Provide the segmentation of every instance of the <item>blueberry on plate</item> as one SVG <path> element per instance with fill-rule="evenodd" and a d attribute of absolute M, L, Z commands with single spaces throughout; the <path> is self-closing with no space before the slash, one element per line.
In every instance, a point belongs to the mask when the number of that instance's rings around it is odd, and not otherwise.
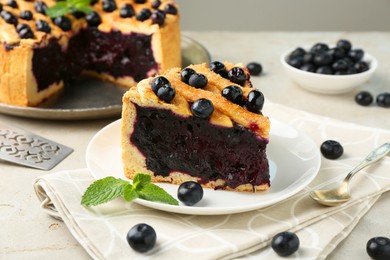
<path fill-rule="evenodd" d="M 298 237 L 295 233 L 289 232 L 282 232 L 275 235 L 272 240 L 271 245 L 272 248 L 278 255 L 283 257 L 291 255 L 299 249 L 300 242 Z"/>
<path fill-rule="evenodd" d="M 204 119 L 208 119 L 212 114 L 214 112 L 214 108 L 213 104 L 210 100 L 203 98 L 196 100 L 191 106 L 191 111 L 194 116 L 200 118 Z"/>
<path fill-rule="evenodd" d="M 373 97 L 371 93 L 367 91 L 361 91 L 355 96 L 355 100 L 359 105 L 366 106 L 370 105 L 373 101 Z"/>
<path fill-rule="evenodd" d="M 183 183 L 179 186 L 177 195 L 179 200 L 188 206 L 192 206 L 199 202 L 203 197 L 203 189 L 199 183 L 192 181 L 188 181 Z"/>
<path fill-rule="evenodd" d="M 328 159 L 336 159 L 340 157 L 343 153 L 343 148 L 340 143 L 334 140 L 328 140 L 324 142 L 323 142 L 320 147 L 320 150 L 323 156 Z"/>
<path fill-rule="evenodd" d="M 373 237 L 367 242 L 366 249 L 367 252 L 370 257 L 375 260 L 389 260 L 390 258 L 390 239 L 386 237 Z"/>
<path fill-rule="evenodd" d="M 155 231 L 152 227 L 147 224 L 143 223 L 141 223 L 132 227 L 127 234 L 126 238 L 131 248 L 132 248 L 136 251 L 141 253 L 146 252 L 152 249 L 154 246 L 156 242 L 157 236 Z"/>

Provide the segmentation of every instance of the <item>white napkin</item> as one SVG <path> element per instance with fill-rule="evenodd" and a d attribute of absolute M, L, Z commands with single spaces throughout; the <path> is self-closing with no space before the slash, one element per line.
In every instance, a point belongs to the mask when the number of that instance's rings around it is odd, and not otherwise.
<path fill-rule="evenodd" d="M 185 215 L 163 212 L 118 199 L 98 207 L 86 208 L 80 205 L 81 195 L 94 179 L 87 169 L 64 171 L 39 177 L 33 185 L 43 208 L 51 215 L 64 221 L 73 235 L 94 259 L 135 259 L 140 258 L 163 259 L 202 259 L 235 258 L 239 257 L 275 259 L 279 258 L 269 246 L 270 241 L 276 233 L 288 230 L 296 232 L 301 242 L 300 249 L 289 258 L 300 259 L 323 259 L 347 236 L 360 219 L 371 207 L 383 192 L 390 190 L 390 176 L 388 172 L 390 164 L 390 158 L 386 157 L 379 162 L 362 170 L 352 181 L 352 200 L 339 207 L 325 207 L 317 204 L 308 197 L 309 190 L 334 185 L 342 180 L 348 171 L 360 162 L 372 150 L 382 144 L 390 141 L 390 131 L 358 126 L 288 108 L 281 105 L 269 104 L 266 113 L 270 117 L 289 124 L 309 134 L 318 146 L 326 139 L 337 139 L 342 143 L 345 152 L 343 156 L 336 160 L 323 159 L 321 168 L 315 180 L 304 190 L 284 201 L 269 207 L 244 213 L 218 216 L 203 216 Z M 157 232 L 157 243 L 153 250 L 145 254 L 137 253 L 130 248 L 125 239 L 129 228 L 138 223 L 149 223 Z"/>

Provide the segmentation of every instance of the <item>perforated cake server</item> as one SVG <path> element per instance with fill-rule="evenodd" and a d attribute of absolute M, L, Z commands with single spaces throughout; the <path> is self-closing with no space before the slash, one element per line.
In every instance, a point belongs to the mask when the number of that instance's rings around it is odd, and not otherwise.
<path fill-rule="evenodd" d="M 14 127 L 5 124 L 0 121 L 0 160 L 2 160 L 26 166 L 43 170 L 50 170 L 73 152 L 73 149 L 27 131 Z"/>

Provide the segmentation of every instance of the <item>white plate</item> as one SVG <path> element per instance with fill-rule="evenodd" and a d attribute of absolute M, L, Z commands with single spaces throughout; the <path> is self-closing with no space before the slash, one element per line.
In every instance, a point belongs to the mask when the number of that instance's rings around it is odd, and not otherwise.
<path fill-rule="evenodd" d="M 38 107 L 22 107 L 0 103 L 0 113 L 23 117 L 56 120 L 72 120 L 91 119 L 113 117 L 119 117 L 122 109 L 122 97 L 127 88 L 122 87 L 109 82 L 99 80 L 91 78 L 82 78 L 69 84 L 68 84 L 61 95 L 49 99 Z M 206 63 L 210 63 L 210 56 L 207 50 L 201 44 L 190 38 L 182 35 L 181 39 L 182 57 L 182 66 L 185 67 L 191 64 Z"/>
<path fill-rule="evenodd" d="M 270 138 L 270 142 L 267 147 L 267 153 L 270 166 L 271 186 L 268 192 L 246 193 L 208 189 L 204 189 L 204 195 L 202 200 L 194 206 L 185 206 L 183 203 L 177 206 L 137 199 L 134 201 L 145 206 L 169 212 L 186 214 L 207 215 L 217 215 L 243 212 L 265 207 L 281 201 L 297 193 L 311 182 L 315 177 L 320 167 L 320 156 L 319 149 L 311 139 L 291 126 L 282 123 L 276 120 L 271 119 L 272 124 Z M 109 176 L 126 179 L 124 176 L 121 158 L 120 133 L 121 120 L 117 120 L 104 128 L 97 133 L 90 142 L 87 148 L 86 155 L 86 163 L 93 176 L 97 179 L 99 179 Z M 157 184 L 164 189 L 174 197 L 177 198 L 177 184 Z"/>

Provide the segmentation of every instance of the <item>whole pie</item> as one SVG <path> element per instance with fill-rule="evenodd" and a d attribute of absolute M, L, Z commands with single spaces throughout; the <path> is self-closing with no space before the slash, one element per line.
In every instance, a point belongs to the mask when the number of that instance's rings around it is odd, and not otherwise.
<path fill-rule="evenodd" d="M 181 65 L 179 16 L 176 3 L 168 0 L 92 0 L 90 5 L 94 11 L 87 14 L 80 12 L 75 12 L 54 18 L 47 17 L 46 11 L 57 2 L 51 0 L 40 0 L 36 1 L 22 0 L 1 1 L 0 10 L 0 39 L 2 43 L 0 47 L 0 102 L 10 104 L 22 106 L 35 106 L 62 90 L 65 81 L 69 81 L 77 77 L 82 73 L 94 76 L 126 86 L 132 86 L 141 80 L 172 67 Z"/>
<path fill-rule="evenodd" d="M 190 180 L 195 181 L 208 188 L 241 191 L 253 191 L 266 190 L 270 187 L 269 166 L 265 150 L 269 140 L 270 120 L 260 112 L 265 101 L 262 92 L 252 87 L 248 71 L 240 64 L 216 62 L 193 65 L 183 69 L 173 68 L 163 74 L 143 80 L 127 91 L 123 98 L 122 125 L 122 158 L 126 177 L 132 179 L 136 173 L 146 173 L 151 175 L 153 181 L 179 184 Z"/>

